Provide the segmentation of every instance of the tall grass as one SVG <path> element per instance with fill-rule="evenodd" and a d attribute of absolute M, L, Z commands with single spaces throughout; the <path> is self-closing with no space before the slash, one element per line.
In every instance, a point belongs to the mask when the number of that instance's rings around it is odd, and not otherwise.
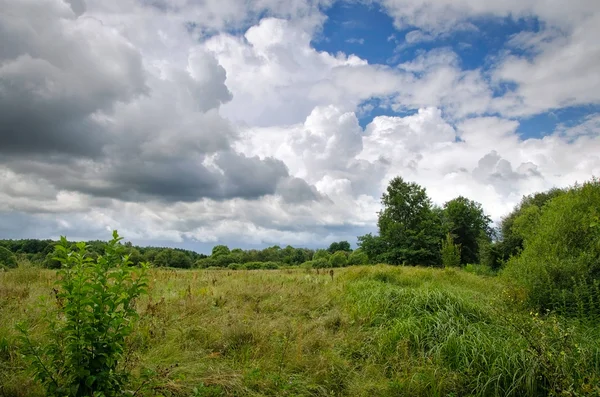
<path fill-rule="evenodd" d="M 478 276 L 459 269 L 402 268 L 382 266 L 335 269 L 333 281 L 330 274 L 303 269 L 237 271 L 219 270 L 199 270 L 189 271 L 153 270 L 150 274 L 149 296 L 136 302 L 141 321 L 128 341 L 128 359 L 125 363 L 134 375 L 128 388 L 135 390 L 144 383 L 149 396 L 498 396 L 593 395 L 600 392 L 600 354 L 597 341 L 600 334 L 599 327 L 566 322 L 562 318 L 531 314 L 516 301 L 502 297 L 506 287 L 499 278 Z M 43 391 L 33 381 L 16 348 L 15 322 L 25 320 L 32 322 L 34 336 L 43 329 L 41 310 L 55 305 L 52 294 L 54 272 L 18 270 L 0 273 L 0 390 L 0 396 L 43 396 Z"/>

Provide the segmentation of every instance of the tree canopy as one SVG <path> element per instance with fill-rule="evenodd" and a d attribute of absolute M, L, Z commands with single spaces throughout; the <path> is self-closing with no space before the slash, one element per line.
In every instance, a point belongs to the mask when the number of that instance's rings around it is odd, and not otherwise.
<path fill-rule="evenodd" d="M 443 209 L 442 213 L 445 231 L 451 234 L 455 244 L 460 245 L 460 263 L 464 265 L 470 263 L 474 264 L 480 261 L 479 254 L 481 242 L 485 242 L 491 240 L 491 218 L 485 214 L 481 204 L 472 200 L 460 196 L 445 203 Z"/>
<path fill-rule="evenodd" d="M 406 182 L 400 177 L 393 178 L 382 196 L 381 201 L 383 208 L 378 215 L 378 222 L 379 236 L 366 235 L 359 239 L 360 247 L 374 260 L 392 264 L 429 265 L 440 265 L 440 247 L 442 232 L 441 221 L 433 209 L 432 203 L 424 188 L 413 182 Z"/>

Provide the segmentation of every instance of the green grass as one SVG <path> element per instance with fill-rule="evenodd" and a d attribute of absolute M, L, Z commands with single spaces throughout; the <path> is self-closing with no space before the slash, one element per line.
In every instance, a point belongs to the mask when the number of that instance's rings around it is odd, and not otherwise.
<path fill-rule="evenodd" d="M 216 270 L 177 271 L 155 270 L 151 271 L 149 297 L 136 303 L 142 318 L 129 342 L 130 353 L 127 365 L 133 371 L 132 390 L 138 387 L 144 370 L 152 369 L 152 389 L 143 395 L 159 396 L 491 396 L 600 395 L 600 327 L 578 324 L 553 316 L 536 315 L 522 306 L 522 293 L 510 289 L 495 277 L 481 276 L 456 269 L 434 269 L 380 266 L 335 269 L 333 281 L 328 273 L 297 269 L 244 271 Z M 34 338 L 40 339 L 44 329 L 42 314 L 44 308 L 56 307 L 52 294 L 55 272 L 22 267 L 0 275 L 0 396 L 43 396 L 43 390 L 34 383 L 17 349 L 15 323 L 22 320 L 30 321 Z"/>

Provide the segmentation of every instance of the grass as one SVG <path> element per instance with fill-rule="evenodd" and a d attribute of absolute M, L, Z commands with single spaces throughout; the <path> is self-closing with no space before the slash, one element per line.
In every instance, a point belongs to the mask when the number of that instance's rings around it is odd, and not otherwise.
<path fill-rule="evenodd" d="M 600 395 L 600 327 L 574 323 L 558 317 L 532 314 L 521 305 L 522 294 L 509 288 L 496 277 L 481 276 L 457 269 L 378 266 L 335 269 L 333 280 L 330 275 L 301 269 L 240 271 L 220 270 L 177 271 L 156 269 L 151 271 L 149 296 L 137 303 L 141 319 L 130 341 L 127 365 L 133 371 L 132 390 L 141 384 L 144 371 L 151 371 L 150 389 L 142 394 L 152 396 L 489 396 Z M 30 268 L 20 268 L 0 275 L 0 396 L 43 396 L 43 390 L 33 382 L 17 348 L 15 325 L 17 321 L 29 320 L 34 337 L 41 338 L 44 327 L 42 312 L 56 306 L 52 293 L 55 272 Z"/>

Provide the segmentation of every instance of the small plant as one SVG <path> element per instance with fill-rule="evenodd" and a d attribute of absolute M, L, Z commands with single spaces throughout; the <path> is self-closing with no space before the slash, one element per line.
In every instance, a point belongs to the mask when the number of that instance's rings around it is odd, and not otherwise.
<path fill-rule="evenodd" d="M 127 378 L 127 372 L 119 365 L 124 357 L 126 338 L 131 332 L 138 316 L 135 306 L 135 299 L 147 292 L 146 263 L 137 268 L 133 267 L 128 255 L 123 255 L 124 249 L 120 242 L 121 238 L 115 230 L 112 239 L 105 245 L 105 254 L 94 259 L 88 256 L 88 246 L 81 241 L 74 250 L 63 236 L 55 249 L 55 258 L 62 266 L 58 273 L 59 278 L 55 292 L 58 309 L 49 316 L 49 341 L 39 347 L 33 343 L 25 326 L 21 323 L 18 327 L 21 332 L 22 352 L 29 360 L 36 379 L 44 385 L 48 396 L 104 396 L 127 395 L 122 390 Z"/>
<path fill-rule="evenodd" d="M 448 233 L 445 240 L 442 241 L 441 255 L 442 257 L 442 264 L 446 267 L 456 267 L 460 266 L 461 260 L 461 254 L 460 245 L 454 243 L 454 239 L 450 233 Z"/>

